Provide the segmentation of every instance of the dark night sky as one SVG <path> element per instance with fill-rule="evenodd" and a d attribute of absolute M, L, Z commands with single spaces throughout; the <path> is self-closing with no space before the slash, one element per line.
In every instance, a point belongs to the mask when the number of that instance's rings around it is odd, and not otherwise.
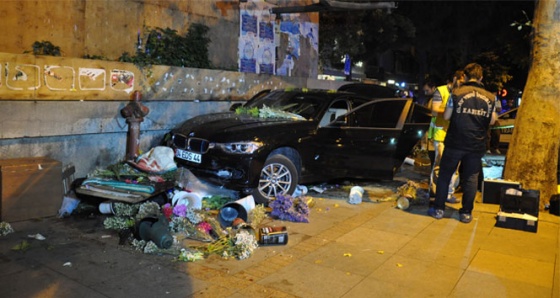
<path fill-rule="evenodd" d="M 510 26 L 514 22 L 525 22 L 533 18 L 535 1 L 400 1 L 395 12 L 406 16 L 414 22 L 416 29 L 415 47 L 419 51 L 426 51 L 431 58 L 427 61 L 419 61 L 427 64 L 426 72 L 446 73 L 445 69 L 452 69 L 467 63 L 482 52 L 493 51 L 501 58 L 500 62 L 510 68 L 510 72 L 514 78 L 508 85 L 522 88 L 527 76 L 530 52 L 530 29 L 526 27 L 519 31 L 515 26 Z"/>

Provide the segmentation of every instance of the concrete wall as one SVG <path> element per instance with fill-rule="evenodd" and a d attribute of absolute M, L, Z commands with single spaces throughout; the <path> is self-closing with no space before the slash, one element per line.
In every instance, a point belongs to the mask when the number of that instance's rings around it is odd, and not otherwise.
<path fill-rule="evenodd" d="M 41 57 L 0 53 L 0 74 L 0 124 L 0 159 L 45 156 L 61 161 L 63 165 L 75 164 L 77 177 L 84 176 L 97 167 L 103 168 L 123 160 L 126 152 L 126 136 L 129 127 L 119 111 L 128 104 L 132 90 L 142 91 L 143 96 L 142 103 L 150 109 L 149 113 L 141 124 L 140 150 L 146 151 L 160 143 L 164 134 L 183 121 L 200 114 L 227 110 L 233 102 L 246 100 L 261 90 L 291 87 L 301 87 L 325 89 L 336 89 L 346 82 L 322 81 L 305 78 L 271 76 L 214 70 L 182 68 L 161 66 L 141 71 L 132 64 L 51 57 Z M 110 74 L 115 67 L 126 69 L 135 77 L 130 86 L 120 82 L 125 88 L 117 88 Z M 90 86 L 83 81 L 83 85 L 76 83 L 85 79 L 80 77 L 80 69 L 105 70 L 105 78 L 100 75 L 95 80 L 96 91 L 83 86 Z M 45 70 L 47 65 L 58 65 L 56 69 L 35 73 L 37 69 Z"/>
<path fill-rule="evenodd" d="M 125 51 L 132 54 L 136 51 L 138 32 L 145 38 L 146 28 L 171 28 L 181 35 L 185 35 L 191 23 L 200 23 L 209 27 L 208 37 L 212 40 L 209 45 L 209 58 L 216 69 L 238 70 L 238 53 L 240 0 L 234 0 L 87 0 L 1 0 L 0 5 L 0 26 L 2 30 L 0 41 L 0 52 L 19 54 L 32 50 L 32 43 L 37 42 L 48 41 L 60 48 L 64 57 L 102 56 L 115 62 Z M 312 67 L 302 62 L 296 65 L 299 72 L 316 75 L 317 62 L 316 51 L 305 48 L 303 43 L 301 55 L 311 59 L 313 63 Z M 309 4 L 315 0 L 276 0 L 267 2 L 267 5 L 287 6 Z M 309 13 L 304 16 L 318 23 L 318 13 Z M 287 48 L 281 46 L 279 50 L 283 51 Z M 246 6 L 254 1 L 249 0 Z"/>
<path fill-rule="evenodd" d="M 86 1 L 80 0 L 58 0 L 54 1 L 36 0 L 12 0 L 0 2 L 0 23 L 3 32 L 0 41 L 0 51 L 19 54 L 32 49 L 32 44 L 36 41 L 48 41 L 61 48 L 63 57 L 103 56 L 111 60 L 116 60 L 124 52 L 134 53 L 136 49 L 137 35 L 139 30 L 144 34 L 144 27 L 172 28 L 180 34 L 186 33 L 191 23 L 202 23 L 210 28 L 209 36 L 212 40 L 210 47 L 211 59 L 219 69 L 237 65 L 237 48 L 225 45 L 237 44 L 239 32 L 239 5 L 237 0 L 225 1 L 203 0 L 188 1 L 182 0 L 121 0 L 117 1 L 107 0 Z"/>

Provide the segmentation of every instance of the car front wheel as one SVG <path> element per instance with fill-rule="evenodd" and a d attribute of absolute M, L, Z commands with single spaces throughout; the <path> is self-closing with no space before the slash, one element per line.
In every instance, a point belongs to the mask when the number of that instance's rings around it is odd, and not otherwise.
<path fill-rule="evenodd" d="M 267 204 L 272 199 L 281 194 L 292 194 L 295 190 L 299 179 L 299 175 L 296 167 L 292 161 L 287 157 L 280 154 L 276 154 L 267 159 L 261 171 L 258 186 L 254 192 L 255 201 L 260 204 Z"/>

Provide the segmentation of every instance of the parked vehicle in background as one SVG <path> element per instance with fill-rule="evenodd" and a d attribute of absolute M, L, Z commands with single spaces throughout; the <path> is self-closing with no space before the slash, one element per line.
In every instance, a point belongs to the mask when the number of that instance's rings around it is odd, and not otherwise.
<path fill-rule="evenodd" d="M 514 127 L 515 120 L 518 108 L 517 107 L 503 113 L 498 116 L 499 127 L 500 131 L 500 146 L 504 147 L 508 147 L 511 140 L 512 135 Z"/>
<path fill-rule="evenodd" d="M 427 108 L 413 103 L 412 98 L 394 98 L 384 99 L 365 97 L 354 93 L 322 90 L 293 89 L 264 92 L 233 111 L 198 116 L 186 121 L 167 135 L 167 145 L 174 149 L 177 163 L 191 170 L 196 176 L 224 187 L 253 195 L 258 203 L 266 203 L 280 194 L 293 194 L 297 185 L 343 178 L 391 179 L 404 160 L 429 127 L 431 113 Z"/>
<path fill-rule="evenodd" d="M 395 88 L 373 84 L 361 83 L 349 83 L 338 88 L 338 91 L 343 91 L 355 93 L 368 97 L 377 98 L 385 98 L 404 97 L 400 95 L 400 90 Z"/>

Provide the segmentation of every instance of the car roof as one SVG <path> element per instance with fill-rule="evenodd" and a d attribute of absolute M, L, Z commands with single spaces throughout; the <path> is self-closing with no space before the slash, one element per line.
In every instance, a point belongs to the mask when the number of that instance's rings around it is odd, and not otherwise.
<path fill-rule="evenodd" d="M 343 91 L 355 93 L 364 96 L 375 98 L 390 98 L 397 97 L 395 93 L 399 90 L 390 87 L 373 84 L 359 83 L 351 83 L 342 86 L 338 88 L 338 91 Z"/>

